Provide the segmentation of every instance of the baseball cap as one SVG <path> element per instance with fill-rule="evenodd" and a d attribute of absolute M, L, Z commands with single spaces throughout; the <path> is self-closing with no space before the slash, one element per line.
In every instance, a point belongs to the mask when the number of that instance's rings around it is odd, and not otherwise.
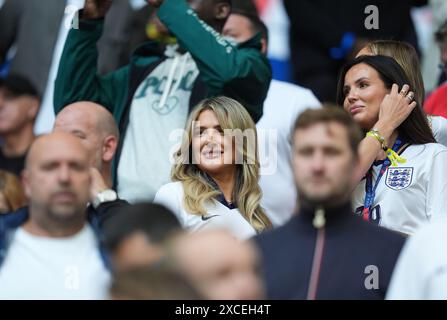
<path fill-rule="evenodd" d="M 15 74 L 11 74 L 4 78 L 0 78 L 0 90 L 4 90 L 9 97 L 15 98 L 20 96 L 27 95 L 39 98 L 38 92 L 32 83 L 26 78 L 20 75 Z"/>

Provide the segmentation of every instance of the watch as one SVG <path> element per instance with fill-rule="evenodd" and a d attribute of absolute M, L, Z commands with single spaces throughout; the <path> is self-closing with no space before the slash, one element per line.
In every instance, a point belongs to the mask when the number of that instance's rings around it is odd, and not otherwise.
<path fill-rule="evenodd" d="M 114 190 L 110 189 L 106 189 L 98 193 L 94 199 L 92 204 L 95 209 L 97 209 L 102 203 L 109 202 L 117 200 L 118 197 L 116 192 Z"/>

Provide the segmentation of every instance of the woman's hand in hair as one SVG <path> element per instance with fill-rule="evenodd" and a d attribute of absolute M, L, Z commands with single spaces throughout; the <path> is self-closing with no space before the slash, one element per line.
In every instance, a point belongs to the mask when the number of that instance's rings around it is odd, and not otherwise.
<path fill-rule="evenodd" d="M 398 90 L 398 85 L 393 84 L 391 92 L 385 96 L 380 106 L 379 119 L 373 128 L 377 130 L 384 139 L 386 144 L 390 140 L 392 135 L 399 126 L 409 115 L 416 106 L 416 102 L 410 102 L 410 100 L 404 97 L 411 91 L 408 85 L 403 86 L 401 93 Z M 382 159 L 386 156 L 377 140 L 371 137 L 365 137 L 359 145 L 359 165 L 354 180 L 354 186 L 361 181 L 375 160 Z"/>
<path fill-rule="evenodd" d="M 392 134 L 410 114 L 417 105 L 417 102 L 407 98 L 408 93 L 414 96 L 408 85 L 404 85 L 400 92 L 397 84 L 393 84 L 391 92 L 385 96 L 380 106 L 379 119 L 374 128 L 378 130 L 385 139 L 385 142 L 389 140 Z"/>

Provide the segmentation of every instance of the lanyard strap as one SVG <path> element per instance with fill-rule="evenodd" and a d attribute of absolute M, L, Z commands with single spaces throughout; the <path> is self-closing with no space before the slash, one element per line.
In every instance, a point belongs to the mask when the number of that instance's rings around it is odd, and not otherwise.
<path fill-rule="evenodd" d="M 365 221 L 369 221 L 369 214 L 373 206 L 377 188 L 383 176 L 391 164 L 391 160 L 387 157 L 383 162 L 380 170 L 376 180 L 373 187 L 373 165 L 369 170 L 366 176 L 364 205 L 363 207 L 362 216 Z M 392 148 L 393 151 L 397 152 L 404 142 L 398 137 Z"/>

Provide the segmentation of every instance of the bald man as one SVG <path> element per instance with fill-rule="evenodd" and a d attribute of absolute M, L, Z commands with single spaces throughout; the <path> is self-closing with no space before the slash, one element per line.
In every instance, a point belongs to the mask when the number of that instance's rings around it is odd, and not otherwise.
<path fill-rule="evenodd" d="M 87 150 L 78 138 L 66 133 L 53 133 L 38 138 L 32 145 L 27 156 L 23 178 L 25 191 L 30 200 L 30 205 L 14 213 L 0 217 L 0 299 L 101 299 L 107 297 L 107 290 L 110 280 L 110 275 L 106 268 L 104 250 L 99 246 L 100 232 L 96 214 L 87 217 L 86 209 L 90 196 L 91 175 L 90 170 L 90 158 Z"/>
<path fill-rule="evenodd" d="M 97 168 L 109 186 L 112 184 L 111 173 L 112 162 L 117 148 L 119 137 L 119 131 L 117 126 L 113 117 L 107 109 L 100 105 L 92 102 L 84 101 L 70 104 L 57 115 L 53 131 L 56 132 L 67 132 L 79 138 L 81 142 L 88 151 L 90 159 L 90 165 Z"/>
<path fill-rule="evenodd" d="M 118 207 L 128 204 L 118 200 L 117 194 L 112 188 L 112 177 L 111 172 L 113 159 L 116 153 L 119 137 L 119 130 L 113 117 L 109 111 L 104 107 L 98 104 L 87 101 L 81 101 L 69 105 L 58 114 L 55 121 L 53 132 L 67 132 L 77 137 L 87 150 L 90 158 L 90 165 L 97 170 L 92 170 L 92 175 L 93 179 L 91 189 L 92 206 L 96 209 L 103 204 L 112 205 Z"/>

